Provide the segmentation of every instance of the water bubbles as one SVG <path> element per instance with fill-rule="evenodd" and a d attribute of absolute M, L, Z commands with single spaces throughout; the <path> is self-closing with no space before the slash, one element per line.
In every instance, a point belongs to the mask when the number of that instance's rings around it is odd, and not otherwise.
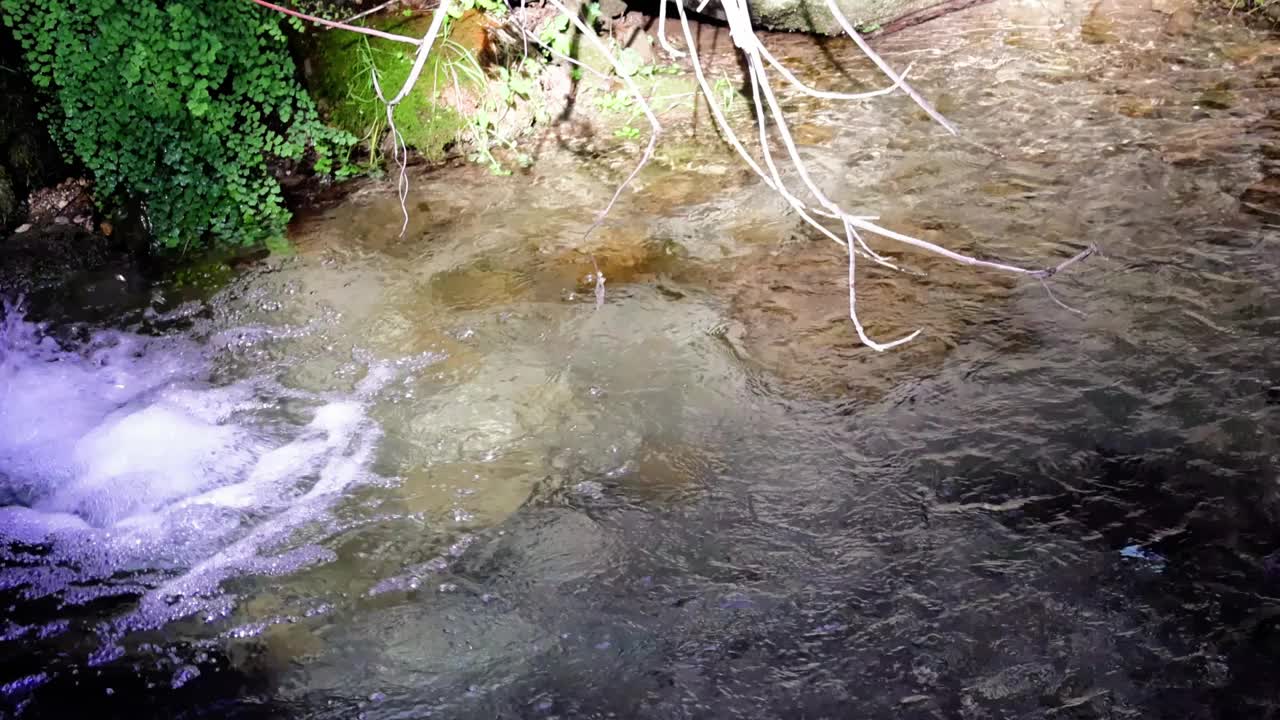
<path fill-rule="evenodd" d="M 193 665 L 188 664 L 180 667 L 176 670 L 170 684 L 173 689 L 180 688 L 201 675 L 200 670 Z"/>
<path fill-rule="evenodd" d="M 599 482 L 593 481 L 584 481 L 577 483 L 574 487 L 574 492 L 579 495 L 592 500 L 600 500 L 604 498 L 604 488 Z"/>

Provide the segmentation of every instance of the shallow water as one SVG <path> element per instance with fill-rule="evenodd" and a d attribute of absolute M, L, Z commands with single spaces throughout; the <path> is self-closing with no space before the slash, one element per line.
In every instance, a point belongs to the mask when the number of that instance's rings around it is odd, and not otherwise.
<path fill-rule="evenodd" d="M 59 717 L 89 703 L 105 716 L 212 717 L 1267 717 L 1276 713 L 1280 644 L 1280 495 L 1276 494 L 1280 391 L 1277 204 L 1264 190 L 1276 176 L 1280 45 L 1237 26 L 1203 21 L 1185 36 L 1161 35 L 1162 14 L 1130 6 L 1000 2 L 885 38 L 879 46 L 977 142 L 1002 154 L 948 138 L 898 99 L 849 108 L 791 98 L 806 155 L 836 199 L 954 248 L 1031 265 L 1050 265 L 1095 242 L 1103 253 L 1052 282 L 1057 304 L 1040 286 L 914 254 L 893 255 L 926 279 L 867 268 L 861 282 L 865 323 L 880 338 L 923 327 L 919 341 L 885 355 L 861 347 L 848 320 L 841 249 L 805 229 L 710 140 L 668 146 L 585 247 L 578 240 L 633 157 L 615 151 L 586 163 L 572 148 L 548 147 L 528 175 L 498 179 L 470 166 L 415 177 L 405 238 L 393 194 L 376 185 L 297 223 L 298 256 L 251 269 L 209 300 L 161 288 L 111 329 L 31 322 L 8 306 L 0 336 L 0 712 Z M 835 83 L 834 62 L 867 87 L 875 77 L 843 49 L 772 39 L 815 82 Z M 608 281 L 599 307 L 590 276 L 600 266 Z"/>

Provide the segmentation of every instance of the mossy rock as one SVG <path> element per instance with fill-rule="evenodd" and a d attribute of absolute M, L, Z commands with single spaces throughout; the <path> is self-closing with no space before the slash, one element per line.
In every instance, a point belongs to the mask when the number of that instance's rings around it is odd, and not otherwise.
<path fill-rule="evenodd" d="M 377 97 L 371 83 L 371 72 L 376 66 L 380 87 L 388 98 L 397 94 L 413 68 L 416 48 L 408 44 L 344 32 L 320 33 L 307 53 L 308 81 L 312 92 L 330 123 L 359 137 L 374 138 L 381 136 L 386 127 L 385 106 Z M 448 38 L 437 41 L 412 92 L 395 108 L 394 119 L 405 143 L 430 160 L 439 160 L 467 126 L 467 120 L 458 109 L 471 96 L 477 94 L 484 84 L 483 74 L 474 51 Z M 423 37 L 431 21 L 430 13 L 416 13 L 412 15 L 381 19 L 371 23 L 379 29 L 411 37 Z"/>

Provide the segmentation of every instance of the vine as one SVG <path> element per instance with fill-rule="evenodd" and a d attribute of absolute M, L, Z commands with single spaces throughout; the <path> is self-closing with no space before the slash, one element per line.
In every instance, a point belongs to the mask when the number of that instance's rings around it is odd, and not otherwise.
<path fill-rule="evenodd" d="M 297 82 L 279 15 L 240 0 L 0 0 L 0 13 L 22 47 L 35 85 L 52 93 L 45 118 L 65 155 L 87 168 L 95 181 L 99 203 L 140 202 L 158 248 L 184 250 L 204 243 L 234 245 L 278 242 L 289 218 L 279 184 L 271 172 L 274 162 L 310 160 L 317 172 L 329 173 L 342 164 L 355 138 L 322 124 L 312 101 Z"/>

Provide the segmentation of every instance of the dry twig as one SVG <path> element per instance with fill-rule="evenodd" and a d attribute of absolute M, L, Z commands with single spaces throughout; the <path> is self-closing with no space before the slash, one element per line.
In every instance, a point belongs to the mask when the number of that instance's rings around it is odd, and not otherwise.
<path fill-rule="evenodd" d="M 824 193 L 812 176 L 795 143 L 765 68 L 771 68 L 801 93 L 821 99 L 859 101 L 879 97 L 901 90 L 947 132 L 957 136 L 960 132 L 906 81 L 910 66 L 900 75 L 867 44 L 841 11 L 835 0 L 826 3 L 835 20 L 856 45 L 893 83 L 888 87 L 870 92 L 846 93 L 816 89 L 802 82 L 764 47 L 754 30 L 745 0 L 719 0 L 729 25 L 731 38 L 746 62 L 758 130 L 762 166 L 746 148 L 723 113 L 706 78 L 683 1 L 674 0 L 687 47 L 687 53 L 700 90 L 724 138 L 768 188 L 778 193 L 807 224 L 846 249 L 850 316 L 861 341 L 875 351 L 885 351 L 918 337 L 921 329 L 886 343 L 870 339 L 857 314 L 856 258 L 859 254 L 894 270 L 901 268 L 873 250 L 857 231 L 861 230 L 964 264 L 1034 277 L 1042 283 L 1051 300 L 1072 312 L 1080 313 L 1056 299 L 1045 280 L 1097 251 L 1093 245 L 1053 267 L 1036 270 L 974 257 L 877 225 L 875 217 L 851 215 Z M 394 98 L 386 100 L 374 69 L 373 85 L 386 110 L 400 171 L 397 187 L 404 219 L 401 234 L 407 229 L 409 218 L 406 203 L 409 188 L 406 170 L 407 148 L 393 120 L 394 109 L 412 90 L 425 66 L 429 51 L 446 19 L 447 0 L 436 9 L 430 28 L 423 38 L 415 39 L 314 17 L 262 0 L 250 1 L 273 10 L 323 25 L 416 45 L 418 49 L 409 77 Z M 562 0 L 545 1 L 568 18 L 577 31 L 610 61 L 651 126 L 650 138 L 639 161 L 583 235 L 584 239 L 600 226 L 623 192 L 652 158 L 662 128 L 652 107 L 621 64 L 619 59 Z M 785 151 L 785 156 L 813 204 L 789 190 L 771 152 L 769 131 L 770 122 Z M 687 54 L 672 47 L 665 36 L 666 2 L 660 5 L 658 41 L 673 58 Z M 603 302 L 604 277 L 592 256 L 597 303 Z M 526 46 L 530 40 L 547 48 L 533 33 L 516 21 Z M 839 222 L 843 237 L 830 230 L 819 218 Z M 596 70 L 548 48 L 555 55 L 598 74 Z M 697 9 L 701 11 L 710 0 L 702 0 Z"/>

